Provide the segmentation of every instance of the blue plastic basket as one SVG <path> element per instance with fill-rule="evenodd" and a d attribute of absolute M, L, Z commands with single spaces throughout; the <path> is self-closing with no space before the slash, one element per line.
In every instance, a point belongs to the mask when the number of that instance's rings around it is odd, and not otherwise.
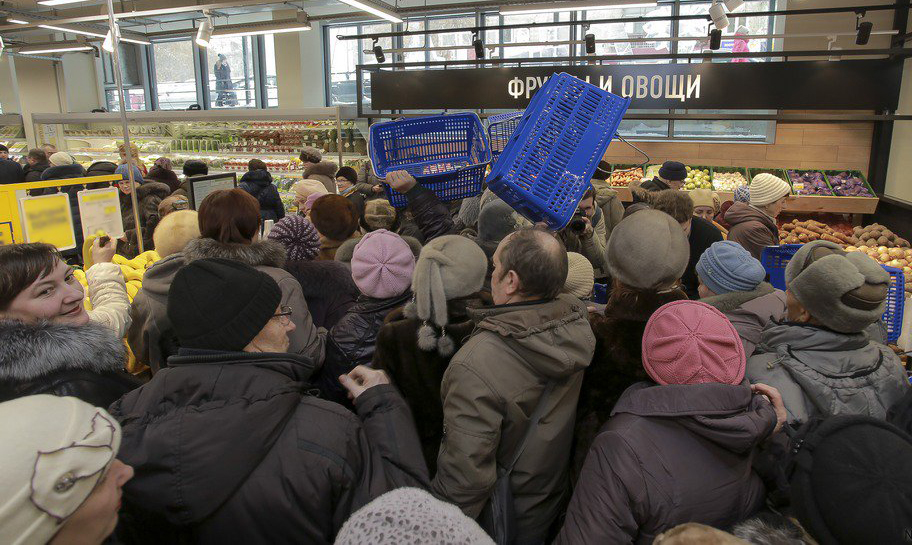
<path fill-rule="evenodd" d="M 370 130 L 369 153 L 374 171 L 379 179 L 385 179 L 390 171 L 405 170 L 414 176 L 421 185 L 431 190 L 443 201 L 449 201 L 474 196 L 481 192 L 486 168 L 491 159 L 491 150 L 481 121 L 475 113 L 458 113 L 405 119 L 371 125 Z M 385 184 L 390 202 L 397 207 L 403 207 L 407 204 L 406 197 Z"/>
<path fill-rule="evenodd" d="M 619 97 L 565 73 L 552 76 L 533 98 L 487 179 L 488 187 L 516 210 L 533 222 L 543 221 L 552 229 L 561 229 L 569 222 L 582 196 L 590 185 L 590 180 L 613 137 L 630 103 L 629 99 Z"/>
<path fill-rule="evenodd" d="M 496 163 L 497 158 L 502 152 L 506 146 L 511 136 L 522 118 L 523 111 L 500 114 L 488 118 L 488 132 L 492 155 L 492 164 Z"/>
<path fill-rule="evenodd" d="M 881 266 L 890 274 L 891 282 L 887 297 L 886 306 L 882 319 L 887 329 L 887 338 L 889 342 L 896 342 L 899 338 L 901 333 L 905 301 L 904 278 L 903 270 L 883 265 Z M 793 245 L 770 246 L 764 249 L 761 257 L 761 261 L 770 278 L 770 283 L 775 287 L 782 290 L 786 290 L 785 270 L 788 263 L 802 245 Z"/>
<path fill-rule="evenodd" d="M 608 301 L 607 284 L 603 284 L 595 283 L 593 288 L 593 292 L 592 301 L 598 304 L 606 304 Z"/>

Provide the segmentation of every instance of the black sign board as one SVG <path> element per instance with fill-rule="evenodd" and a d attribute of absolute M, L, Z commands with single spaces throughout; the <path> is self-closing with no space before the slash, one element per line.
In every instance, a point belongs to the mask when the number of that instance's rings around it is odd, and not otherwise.
<path fill-rule="evenodd" d="M 467 69 L 378 71 L 371 75 L 371 108 L 378 110 L 443 109 L 523 109 L 534 94 L 554 72 L 566 72 L 619 95 L 633 98 L 631 108 L 669 109 L 806 109 L 893 110 L 897 109 L 903 62 L 886 60 L 828 61 L 661 64 L 619 64 L 592 66 L 493 67 Z"/>

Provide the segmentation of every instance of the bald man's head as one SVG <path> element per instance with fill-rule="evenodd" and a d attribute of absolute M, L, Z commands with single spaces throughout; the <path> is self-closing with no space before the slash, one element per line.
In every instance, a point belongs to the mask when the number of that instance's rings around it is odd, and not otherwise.
<path fill-rule="evenodd" d="M 557 297 L 563 288 L 568 272 L 568 261 L 566 249 L 561 241 L 548 232 L 537 228 L 529 228 L 512 233 L 501 242 L 495 255 L 495 282 L 502 280 L 512 271 L 519 279 L 519 293 L 525 300 L 552 299 Z"/>

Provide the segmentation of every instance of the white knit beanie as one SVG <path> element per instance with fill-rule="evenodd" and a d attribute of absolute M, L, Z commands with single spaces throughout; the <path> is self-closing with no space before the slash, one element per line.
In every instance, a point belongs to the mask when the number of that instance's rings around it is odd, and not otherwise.
<path fill-rule="evenodd" d="M 315 193 L 322 195 L 329 193 L 323 183 L 318 180 L 304 179 L 294 184 L 293 189 L 299 199 L 305 199 Z"/>
<path fill-rule="evenodd" d="M 381 496 L 352 514 L 337 535 L 334 545 L 423 545 L 427 544 L 444 545 L 493 545 L 493 541 L 475 521 L 465 515 L 455 506 L 437 499 L 427 492 L 416 488 L 398 488 Z"/>
<path fill-rule="evenodd" d="M 591 296 L 594 285 L 594 270 L 590 261 L 584 256 L 575 252 L 568 252 L 568 275 L 562 292 L 569 294 L 581 299 L 587 299 Z"/>
<path fill-rule="evenodd" d="M 791 193 L 791 188 L 787 182 L 780 178 L 768 173 L 759 173 L 752 179 L 749 187 L 750 191 L 750 204 L 756 206 L 766 206 Z"/>
<path fill-rule="evenodd" d="M 182 251 L 187 244 L 192 240 L 200 237 L 199 225 L 197 212 L 193 210 L 180 210 L 171 213 L 164 217 L 156 227 L 153 236 L 154 247 L 159 256 L 163 258 Z"/>
<path fill-rule="evenodd" d="M 117 454 L 121 439 L 120 425 L 104 410 L 90 405 L 76 398 L 45 395 L 35 395 L 0 403 L 0 458 L 3 468 L 0 472 L 0 544 L 45 544 L 58 532 L 66 520 L 81 506 L 104 476 Z"/>
<path fill-rule="evenodd" d="M 413 274 L 412 287 L 414 298 L 404 309 L 406 316 L 419 319 L 423 322 L 418 332 L 418 347 L 428 352 L 437 349 L 439 354 L 445 357 L 452 355 L 455 348 L 453 341 L 447 336 L 445 327 L 448 323 L 447 301 L 471 295 L 482 289 L 488 266 L 487 258 L 483 250 L 473 241 L 459 235 L 449 235 L 435 238 L 422 248 Z M 441 337 L 437 338 L 436 332 L 429 322 L 441 330 Z"/>

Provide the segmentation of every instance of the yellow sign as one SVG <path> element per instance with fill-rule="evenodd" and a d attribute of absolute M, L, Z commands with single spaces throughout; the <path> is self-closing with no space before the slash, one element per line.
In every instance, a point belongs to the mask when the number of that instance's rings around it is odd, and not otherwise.
<path fill-rule="evenodd" d="M 76 243 L 68 194 L 62 193 L 57 193 L 50 195 L 21 198 L 19 202 L 26 242 L 42 242 L 54 245 L 60 250 L 75 248 Z"/>
<path fill-rule="evenodd" d="M 121 215 L 119 191 L 116 187 L 99 189 L 79 191 L 77 195 L 80 215 L 82 224 L 83 236 L 86 237 L 101 230 L 114 238 L 118 238 L 124 235 L 123 221 Z"/>
<path fill-rule="evenodd" d="M 14 240 L 12 228 L 12 222 L 2 222 L 0 225 L 0 245 L 14 244 Z"/>

